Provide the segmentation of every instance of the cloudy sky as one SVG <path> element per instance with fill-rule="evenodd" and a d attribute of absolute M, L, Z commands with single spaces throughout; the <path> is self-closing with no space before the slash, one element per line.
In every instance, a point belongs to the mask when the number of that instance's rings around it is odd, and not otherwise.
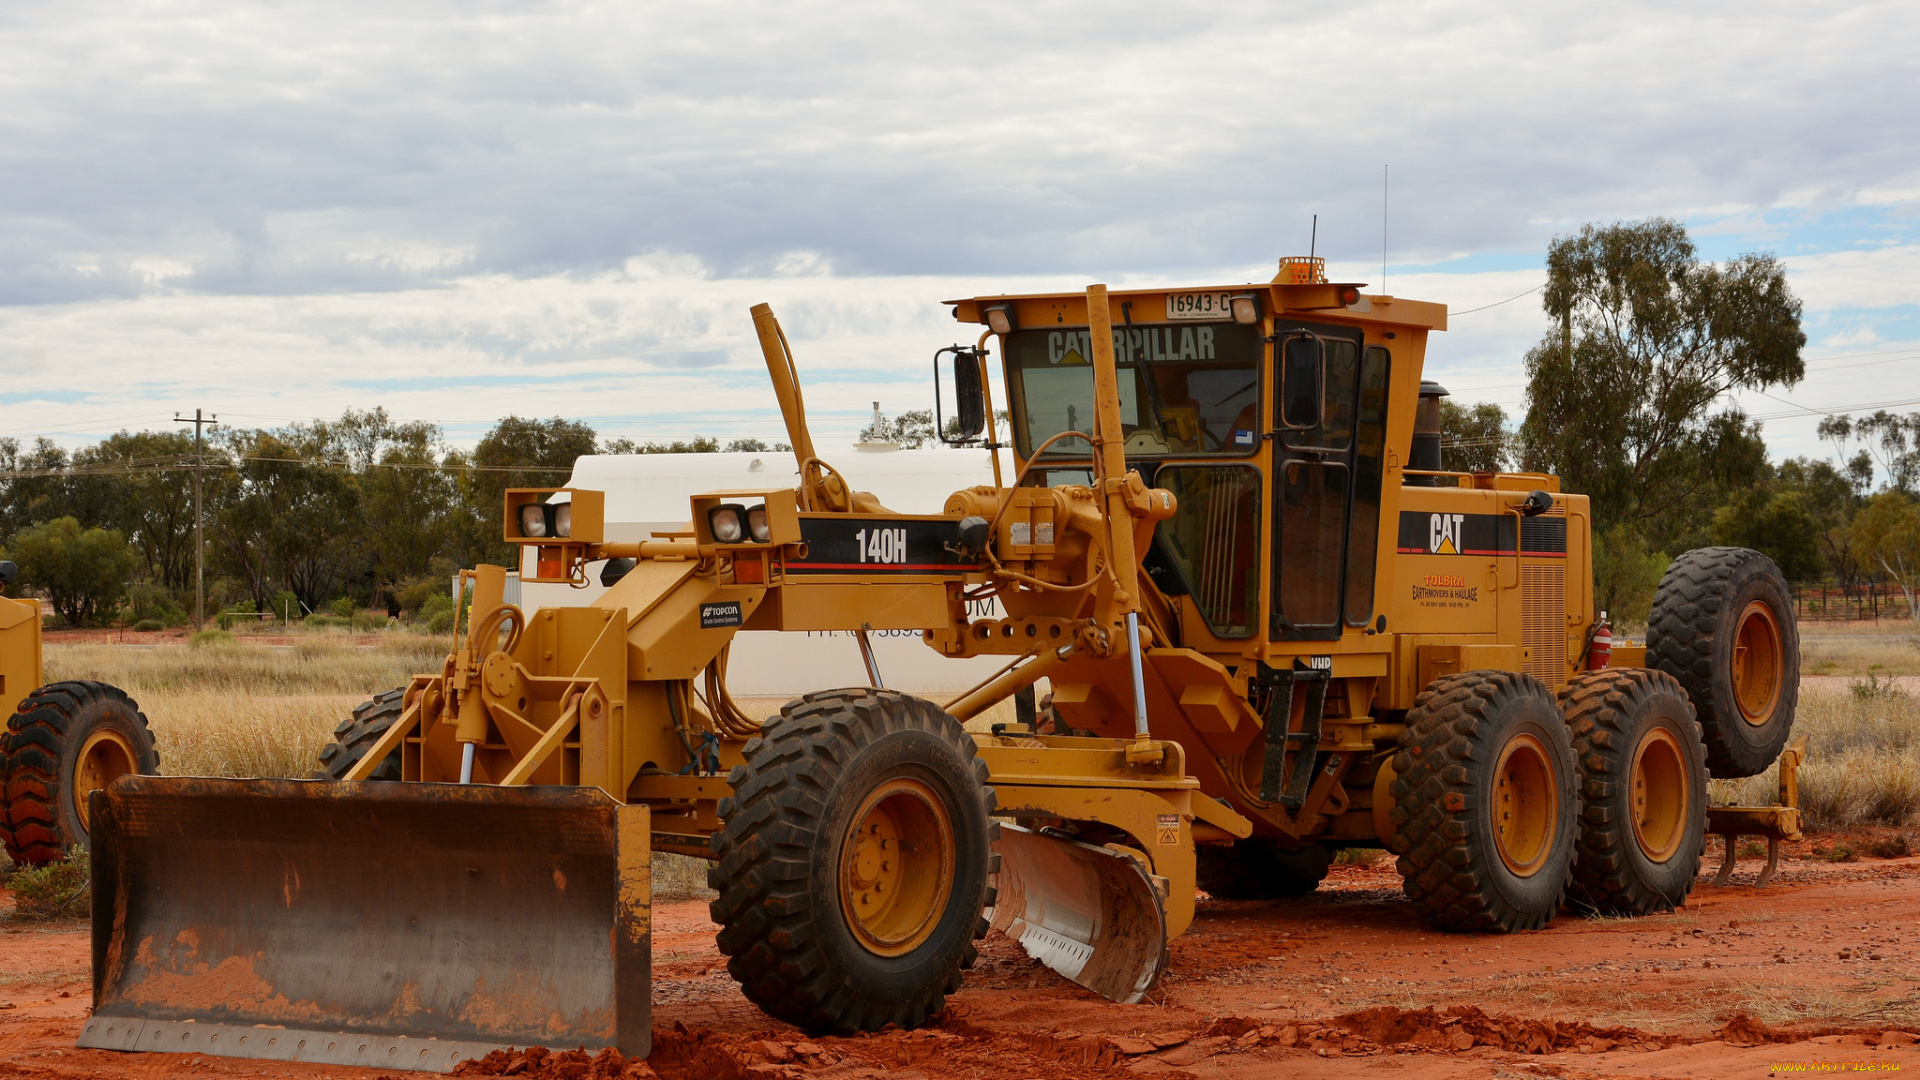
<path fill-rule="evenodd" d="M 1710 258 L 1763 249 L 1783 256 L 1807 311 L 1809 376 L 1800 386 L 1742 399 L 1778 453 L 1822 453 L 1814 410 L 1920 404 L 1920 109 L 1920 9 L 1897 3 L 1473 4 L 1411 0 L 1330 4 L 1061 2 L 931 5 L 805 2 L 274 4 L 84 1 L 0 8 L 0 436 L 81 443 L 202 407 L 238 424 L 267 425 L 380 405 L 468 444 L 504 413 L 585 418 L 609 437 L 781 436 L 746 309 L 767 300 L 788 324 L 823 444 L 852 436 L 874 398 L 889 412 L 930 405 L 929 355 L 957 335 L 941 299 L 981 292 L 1267 279 L 1277 255 L 1305 253 L 1313 214 L 1336 276 L 1373 283 L 1391 293 L 1446 302 L 1461 314 L 1429 350 L 1428 371 L 1468 398 L 1521 406 L 1520 355 L 1546 328 L 1536 294 L 1487 308 L 1538 286 L 1545 243 L 1583 223 L 1662 214 L 1684 219 Z M 1392 167 L 1383 235 L 1382 166 Z"/>

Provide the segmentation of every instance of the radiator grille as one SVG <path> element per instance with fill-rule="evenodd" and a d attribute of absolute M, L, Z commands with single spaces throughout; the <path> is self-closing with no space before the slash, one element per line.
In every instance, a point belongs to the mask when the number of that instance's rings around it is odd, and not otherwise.
<path fill-rule="evenodd" d="M 1566 680 L 1565 593 L 1565 559 L 1523 559 L 1521 563 L 1522 579 L 1522 642 L 1531 653 L 1527 665 L 1529 672 L 1557 690 Z"/>

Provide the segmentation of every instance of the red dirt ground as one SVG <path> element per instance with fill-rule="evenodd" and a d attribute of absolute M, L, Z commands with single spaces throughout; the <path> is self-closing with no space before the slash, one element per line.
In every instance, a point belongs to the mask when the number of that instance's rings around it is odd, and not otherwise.
<path fill-rule="evenodd" d="M 1151 1003 L 1126 1007 L 1105 1002 L 1036 966 L 1006 939 L 992 938 L 944 1017 L 932 1028 L 851 1038 L 811 1038 L 768 1019 L 743 999 L 727 978 L 702 903 L 663 904 L 655 913 L 655 1053 L 646 1065 L 583 1055 L 503 1055 L 465 1067 L 478 1076 L 770 1079 L 820 1076 L 850 1080 L 1088 1080 L 1124 1077 L 1253 1078 L 1311 1072 L 1316 1078 L 1384 1074 L 1408 1080 L 1534 1077 L 1760 1077 L 1826 1065 L 1825 1071 L 1890 1070 L 1920 1062 L 1920 857 L 1841 864 L 1790 859 L 1770 889 L 1752 889 L 1752 859 L 1725 890 L 1702 884 L 1683 911 L 1633 921 L 1564 916 L 1541 932 L 1507 937 L 1442 936 L 1418 925 L 1389 866 L 1337 867 L 1320 894 L 1295 902 L 1203 902 L 1195 927 L 1172 946 L 1172 968 Z M 182 1055 L 130 1055 L 73 1048 L 90 996 L 83 924 L 0 926 L 0 1077 L 375 1077 L 372 1072 Z"/>

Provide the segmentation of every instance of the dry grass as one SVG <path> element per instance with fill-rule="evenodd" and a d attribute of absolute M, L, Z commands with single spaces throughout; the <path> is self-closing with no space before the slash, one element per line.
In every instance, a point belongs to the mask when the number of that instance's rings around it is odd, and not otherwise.
<path fill-rule="evenodd" d="M 651 862 L 651 879 L 653 896 L 656 902 L 667 902 L 691 900 L 713 900 L 716 894 L 707 885 L 707 871 L 710 864 L 705 860 L 673 853 L 660 852 L 653 855 Z"/>
<path fill-rule="evenodd" d="M 201 648 L 48 644 L 45 662 L 47 680 L 83 678 L 105 680 L 129 692 L 149 719 L 165 774 L 246 777 L 310 776 L 335 727 L 361 700 L 405 682 L 415 672 L 436 670 L 444 658 L 444 639 L 397 636 L 372 648 L 323 638 L 289 647 L 269 647 L 244 642 Z"/>
<path fill-rule="evenodd" d="M 1809 675 L 1920 674 L 1920 626 L 1905 620 L 1889 620 L 1878 623 L 1839 624 L 1843 629 L 1802 624 L 1802 673 Z"/>
<path fill-rule="evenodd" d="M 319 636 L 292 646 L 264 646 L 238 639 L 234 643 L 193 648 L 173 646 L 47 645 L 45 658 L 46 680 L 91 678 L 107 680 L 136 695 L 149 690 L 187 690 L 199 692 L 245 691 L 258 695 L 341 694 L 363 698 L 403 683 L 414 673 L 438 670 L 448 651 L 448 638 L 392 634 L 373 646 L 356 646 L 346 637 Z"/>
<path fill-rule="evenodd" d="M 1800 804 L 1807 827 L 1828 832 L 1863 825 L 1907 826 L 1920 814 L 1920 700 L 1908 692 L 1882 686 L 1868 694 L 1802 694 L 1794 730 L 1809 737 L 1809 757 L 1799 770 Z M 1771 805 L 1778 791 L 1777 767 L 1757 777 L 1713 782 L 1715 804 Z"/>

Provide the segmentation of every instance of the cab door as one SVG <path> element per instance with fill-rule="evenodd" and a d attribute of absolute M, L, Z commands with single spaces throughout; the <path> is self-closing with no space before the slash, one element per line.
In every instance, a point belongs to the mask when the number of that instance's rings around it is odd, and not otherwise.
<path fill-rule="evenodd" d="M 1359 329 L 1276 319 L 1272 341 L 1276 343 L 1298 329 L 1318 335 L 1325 344 L 1325 396 L 1320 425 L 1295 430 L 1276 425 L 1272 433 L 1274 498 L 1270 640 L 1335 640 L 1346 626 L 1361 626 L 1372 620 L 1390 356 L 1384 348 L 1368 348 Z M 1277 386 L 1276 349 L 1268 350 L 1273 383 Z"/>

